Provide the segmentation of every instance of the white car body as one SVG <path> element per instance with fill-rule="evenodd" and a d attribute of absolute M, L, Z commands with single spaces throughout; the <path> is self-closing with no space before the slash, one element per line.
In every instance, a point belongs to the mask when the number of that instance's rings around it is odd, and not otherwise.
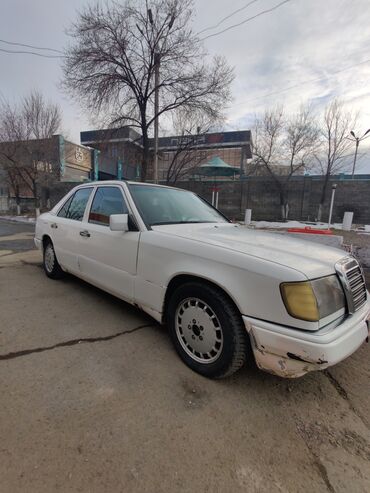
<path fill-rule="evenodd" d="M 358 310 L 350 314 L 343 309 L 317 322 L 300 320 L 289 315 L 280 293 L 280 283 L 305 281 L 335 274 L 335 264 L 347 256 L 343 251 L 294 238 L 251 230 L 233 223 L 179 224 L 146 227 L 130 193 L 129 183 L 120 181 L 86 183 L 74 189 L 51 210 L 37 218 L 35 243 L 41 250 L 45 237 L 51 238 L 59 264 L 65 270 L 124 300 L 141 308 L 159 322 L 163 322 L 167 293 L 182 279 L 203 279 L 219 287 L 233 300 L 239 311 L 249 336 L 256 362 L 259 368 L 284 377 L 297 377 L 313 370 L 322 370 L 343 360 L 359 348 L 369 335 L 368 321 L 370 313 L 369 297 Z M 58 212 L 70 195 L 81 187 L 115 186 L 121 189 L 139 231 L 113 231 L 107 227 L 87 222 L 88 213 L 95 192 L 90 195 L 82 221 L 57 217 Z M 89 237 L 80 236 L 81 231 L 88 231 Z"/>

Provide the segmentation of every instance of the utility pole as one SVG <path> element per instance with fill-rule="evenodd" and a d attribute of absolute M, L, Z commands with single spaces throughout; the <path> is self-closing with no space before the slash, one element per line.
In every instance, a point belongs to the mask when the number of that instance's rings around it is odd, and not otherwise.
<path fill-rule="evenodd" d="M 158 116 L 159 106 L 159 75 L 160 61 L 160 57 L 159 53 L 155 53 L 154 57 L 155 69 L 154 79 L 155 89 L 154 112 L 155 116 L 154 127 L 154 181 L 157 185 L 158 181 L 158 150 L 159 120 Z"/>
<path fill-rule="evenodd" d="M 366 138 L 370 132 L 370 129 L 368 129 L 363 135 L 362 137 L 357 137 L 354 132 L 355 131 L 351 131 L 350 134 L 352 137 L 348 139 L 351 140 L 355 142 L 355 149 L 354 160 L 353 164 L 352 171 L 351 179 L 354 179 L 354 176 L 357 158 L 358 150 L 360 142 Z"/>
<path fill-rule="evenodd" d="M 360 140 L 357 136 L 355 139 L 355 150 L 354 161 L 352 171 L 351 179 L 354 179 L 354 175 L 356 164 L 358 149 Z"/>
<path fill-rule="evenodd" d="M 159 119 L 158 115 L 159 109 L 159 92 L 160 76 L 159 72 L 160 66 L 160 62 L 161 54 L 157 50 L 154 54 L 154 122 L 154 157 L 153 174 L 154 182 L 158 184 L 158 147 L 159 125 Z M 173 13 L 170 18 L 168 23 L 166 36 L 163 37 L 162 49 L 165 45 L 166 41 L 166 37 L 169 33 L 174 23 L 175 19 L 175 13 Z M 156 30 L 155 23 L 152 10 L 149 8 L 147 11 L 149 21 L 152 27 L 153 31 Z"/>

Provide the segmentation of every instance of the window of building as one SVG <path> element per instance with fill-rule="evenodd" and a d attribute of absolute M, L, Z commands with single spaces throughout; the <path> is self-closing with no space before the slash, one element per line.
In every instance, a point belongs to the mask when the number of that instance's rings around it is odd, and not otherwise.
<path fill-rule="evenodd" d="M 96 192 L 91 207 L 89 217 L 89 222 L 91 223 L 108 226 L 110 215 L 115 214 L 128 214 L 128 209 L 124 200 L 122 193 L 118 187 L 99 187 Z"/>
<path fill-rule="evenodd" d="M 111 148 L 111 157 L 117 158 L 118 156 L 118 149 L 117 145 L 112 145 Z"/>

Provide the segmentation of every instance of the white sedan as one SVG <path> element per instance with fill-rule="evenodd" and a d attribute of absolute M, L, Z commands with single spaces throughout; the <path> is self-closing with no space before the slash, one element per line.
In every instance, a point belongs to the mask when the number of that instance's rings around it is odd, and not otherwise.
<path fill-rule="evenodd" d="M 193 192 L 168 187 L 134 182 L 106 181 L 83 184 L 73 189 L 49 212 L 39 216 L 36 226 L 35 243 L 42 250 L 46 275 L 54 280 L 68 272 L 142 309 L 160 323 L 166 323 L 178 354 L 189 367 L 205 376 L 217 378 L 230 375 L 242 366 L 246 360 L 254 358 L 259 368 L 286 377 L 297 377 L 313 370 L 321 370 L 341 361 L 358 349 L 369 335 L 370 303 L 361 268 L 356 260 L 342 251 L 287 237 L 254 231 L 233 223 Z"/>

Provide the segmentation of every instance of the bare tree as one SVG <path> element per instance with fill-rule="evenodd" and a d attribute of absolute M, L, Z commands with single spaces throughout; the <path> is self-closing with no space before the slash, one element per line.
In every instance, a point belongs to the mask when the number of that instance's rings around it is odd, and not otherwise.
<path fill-rule="evenodd" d="M 141 179 L 146 180 L 150 157 L 149 140 L 152 125 L 158 117 L 181 107 L 196 111 L 201 110 L 211 118 L 218 118 L 230 98 L 230 84 L 233 79 L 233 72 L 223 57 L 215 57 L 211 63 L 207 63 L 207 55 L 199 39 L 192 31 L 190 25 L 194 9 L 192 0 L 153 0 L 149 5 L 149 1 L 127 0 L 122 4 L 111 2 L 85 7 L 70 32 L 74 42 L 66 51 L 64 67 L 64 84 L 68 91 L 79 99 L 83 106 L 95 114 L 103 115 L 110 126 L 119 127 L 128 123 L 141 129 L 143 149 Z M 154 112 L 153 104 L 156 88 L 161 96 L 158 112 Z M 160 66 L 160 82 L 155 86 L 154 73 Z"/>
<path fill-rule="evenodd" d="M 166 171 L 166 184 L 174 184 L 178 181 L 185 178 L 195 168 L 203 161 L 204 156 L 198 148 L 199 145 L 205 138 L 206 133 L 214 126 L 215 122 L 210 120 L 207 116 L 202 113 L 190 112 L 183 108 L 180 108 L 173 113 L 173 130 L 178 140 L 176 148 L 171 154 L 171 158 Z"/>
<path fill-rule="evenodd" d="M 60 129 L 62 121 L 61 111 L 58 105 L 46 101 L 41 93 L 37 91 L 31 91 L 31 93 L 22 100 L 22 119 L 27 130 L 28 138 L 40 139 L 49 138 Z"/>
<path fill-rule="evenodd" d="M 48 139 L 59 130 L 61 122 L 61 112 L 58 106 L 47 102 L 39 92 L 33 91 L 22 100 L 20 104 L 12 105 L 8 102 L 3 102 L 0 109 L 0 164 L 6 173 L 8 185 L 15 197 L 17 205 L 17 213 L 20 214 L 20 196 L 22 190 L 28 190 L 35 201 L 36 214 L 39 214 L 40 200 L 40 186 L 49 186 L 55 178 L 57 173 L 56 164 L 56 156 L 52 155 L 51 144 Z"/>
<path fill-rule="evenodd" d="M 348 138 L 351 130 L 356 126 L 357 116 L 349 111 L 345 111 L 341 102 L 335 99 L 326 107 L 320 127 L 320 139 L 321 145 L 316 155 L 317 167 L 319 171 L 324 177 L 319 206 L 317 219 L 321 221 L 323 208 L 327 194 L 330 177 L 334 174 L 348 170 L 352 164 L 348 160 L 348 152 L 354 143 Z"/>
<path fill-rule="evenodd" d="M 254 133 L 253 153 L 254 157 L 252 167 L 257 174 L 259 167 L 266 171 L 274 181 L 279 194 L 282 220 L 288 219 L 289 209 L 287 186 L 293 175 L 297 174 L 311 165 L 313 153 L 318 137 L 318 132 L 310 107 L 302 106 L 296 114 L 286 117 L 282 106 L 267 110 L 261 118 L 256 118 Z"/>
<path fill-rule="evenodd" d="M 24 120 L 21 115 L 18 107 L 12 107 L 7 101 L 2 101 L 0 109 L 0 165 L 4 172 L 7 185 L 9 190 L 15 197 L 18 216 L 21 212 L 21 184 L 22 179 L 20 170 L 21 166 L 19 158 L 19 142 L 27 138 L 27 133 Z"/>

